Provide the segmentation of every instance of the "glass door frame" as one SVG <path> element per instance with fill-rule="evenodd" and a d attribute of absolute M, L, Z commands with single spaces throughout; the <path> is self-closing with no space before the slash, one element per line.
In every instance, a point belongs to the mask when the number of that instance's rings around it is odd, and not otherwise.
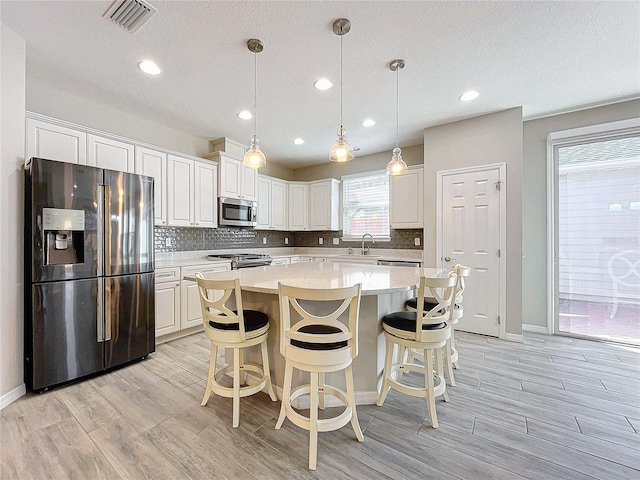
<path fill-rule="evenodd" d="M 588 142 L 608 140 L 630 136 L 640 135 L 640 117 L 630 119 L 548 133 L 547 142 L 547 330 L 549 334 L 590 339 L 601 341 L 610 341 L 606 339 L 567 332 L 563 332 L 559 330 L 559 219 L 558 211 L 559 207 L 559 176 L 558 153 L 559 148 Z"/>

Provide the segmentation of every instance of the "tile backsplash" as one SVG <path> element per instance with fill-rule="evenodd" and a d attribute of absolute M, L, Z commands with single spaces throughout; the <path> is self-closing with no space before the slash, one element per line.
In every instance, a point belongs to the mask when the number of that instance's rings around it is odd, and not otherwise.
<path fill-rule="evenodd" d="M 360 241 L 348 242 L 340 240 L 338 245 L 333 245 L 332 238 L 341 238 L 341 232 L 333 231 L 293 232 L 267 231 L 236 227 L 201 228 L 155 227 L 155 252 L 165 252 L 234 249 L 285 247 L 306 247 L 343 248 L 348 247 L 359 248 Z M 423 229 L 397 230 L 392 229 L 390 234 L 391 238 L 390 242 L 383 242 L 384 248 L 411 249 L 421 250 L 423 246 Z M 420 237 L 420 245 L 416 247 L 414 239 Z M 319 245 L 319 238 L 323 238 L 323 244 Z M 290 241 L 285 245 L 285 237 Z"/>

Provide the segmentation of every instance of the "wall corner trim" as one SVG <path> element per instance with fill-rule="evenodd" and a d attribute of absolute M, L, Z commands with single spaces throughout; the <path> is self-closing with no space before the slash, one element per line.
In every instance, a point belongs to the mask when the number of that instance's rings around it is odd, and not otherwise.
<path fill-rule="evenodd" d="M 24 383 L 9 392 L 5 394 L 0 397 L 0 410 L 4 409 L 7 406 L 12 403 L 19 398 L 26 394 L 26 386 Z"/>
<path fill-rule="evenodd" d="M 506 333 L 504 340 L 519 343 L 524 343 L 524 338 L 522 334 L 520 334 Z"/>

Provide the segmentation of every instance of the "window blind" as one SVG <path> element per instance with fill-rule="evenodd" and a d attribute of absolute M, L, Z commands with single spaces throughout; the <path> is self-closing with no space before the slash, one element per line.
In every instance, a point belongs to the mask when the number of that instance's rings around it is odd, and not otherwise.
<path fill-rule="evenodd" d="M 348 237 L 360 237 L 366 233 L 380 237 L 388 237 L 390 233 L 389 226 L 389 177 L 385 171 L 368 175 L 342 178 L 343 206 L 343 236 Z"/>

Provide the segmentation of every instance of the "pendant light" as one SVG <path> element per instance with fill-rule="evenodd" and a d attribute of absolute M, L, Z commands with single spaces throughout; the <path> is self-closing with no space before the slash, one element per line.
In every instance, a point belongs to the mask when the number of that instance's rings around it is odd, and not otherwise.
<path fill-rule="evenodd" d="M 263 152 L 261 151 L 257 137 L 257 58 L 257 54 L 263 51 L 263 43 L 258 39 L 251 39 L 247 41 L 248 50 L 254 53 L 254 113 L 254 132 L 250 147 L 244 156 L 243 164 L 249 167 L 257 169 L 266 165 L 266 158 Z"/>
<path fill-rule="evenodd" d="M 392 61 L 389 65 L 390 70 L 396 72 L 396 145 L 392 153 L 392 157 L 386 168 L 387 175 L 400 175 L 405 173 L 407 169 L 407 165 L 402 158 L 401 150 L 398 143 L 399 133 L 399 71 L 406 65 L 403 59 L 397 59 Z"/>
<path fill-rule="evenodd" d="M 340 127 L 338 130 L 338 137 L 336 141 L 332 146 L 329 153 L 330 160 L 334 162 L 344 162 L 352 160 L 354 157 L 353 147 L 348 142 L 345 137 L 346 133 L 342 123 L 343 117 L 342 81 L 343 57 L 342 36 L 346 34 L 350 31 L 351 25 L 350 21 L 344 18 L 340 18 L 333 23 L 333 32 L 340 37 Z"/>

